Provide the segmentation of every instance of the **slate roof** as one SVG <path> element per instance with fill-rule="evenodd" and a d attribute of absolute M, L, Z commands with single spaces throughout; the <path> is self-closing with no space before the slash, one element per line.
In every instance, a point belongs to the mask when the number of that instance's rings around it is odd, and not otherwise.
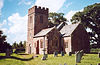
<path fill-rule="evenodd" d="M 60 31 L 65 24 L 63 23 L 65 22 L 61 22 L 57 27 L 58 30 Z"/>
<path fill-rule="evenodd" d="M 63 23 L 62 23 L 55 29 L 58 29 L 62 35 L 63 37 L 68 36 L 70 36 L 72 33 L 80 23 L 73 24 L 69 25 L 63 25 Z M 53 28 L 49 28 L 41 30 L 41 31 L 34 36 L 34 38 L 37 37 L 42 37 L 49 33 L 51 30 L 55 28 L 56 27 L 51 27 Z"/>
<path fill-rule="evenodd" d="M 44 36 L 50 32 L 51 30 L 55 28 L 56 27 L 51 27 L 53 28 L 49 28 L 41 30 L 41 31 L 34 36 L 35 37 L 39 37 Z"/>
<path fill-rule="evenodd" d="M 67 25 L 63 26 L 61 30 L 60 31 L 63 36 L 63 37 L 68 36 L 70 36 L 72 33 L 76 28 L 79 24 L 80 23 L 76 23 L 76 24 Z"/>

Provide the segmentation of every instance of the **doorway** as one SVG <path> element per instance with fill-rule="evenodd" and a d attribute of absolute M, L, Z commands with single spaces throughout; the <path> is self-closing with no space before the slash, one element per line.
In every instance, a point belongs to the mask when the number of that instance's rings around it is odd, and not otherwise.
<path fill-rule="evenodd" d="M 39 54 L 39 41 L 37 41 L 36 53 L 37 54 Z"/>

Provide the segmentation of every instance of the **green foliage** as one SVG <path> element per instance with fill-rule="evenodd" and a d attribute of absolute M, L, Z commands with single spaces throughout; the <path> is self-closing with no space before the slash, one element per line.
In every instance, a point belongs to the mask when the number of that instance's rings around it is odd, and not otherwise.
<path fill-rule="evenodd" d="M 6 49 L 9 48 L 11 49 L 11 45 L 10 44 L 6 42 L 6 35 L 3 35 L 3 33 L 0 29 L 0 52 L 6 52 Z"/>
<path fill-rule="evenodd" d="M 13 57 L 17 57 L 15 58 L 17 59 L 13 58 L 10 58 L 0 59 L 0 65 L 57 65 L 61 64 L 64 65 L 65 62 L 67 65 L 75 65 L 76 64 L 75 61 L 75 55 L 70 56 L 69 57 L 66 53 L 65 56 L 61 57 L 59 54 L 58 57 L 53 57 L 53 54 L 49 54 L 47 60 L 43 61 L 41 60 L 42 56 L 43 55 L 39 55 L 39 57 L 26 61 L 19 60 L 22 59 L 28 59 L 32 57 L 33 55 L 34 54 L 29 55 L 21 54 L 12 54 Z M 80 64 L 79 62 L 78 65 L 88 65 L 92 64 L 93 65 L 97 65 L 97 63 L 100 63 L 100 57 L 99 59 L 97 54 L 87 54 L 83 56 Z M 4 56 L 4 54 L 0 54 L 1 57 L 1 55 Z M 18 59 L 16 58 L 20 58 L 21 59 Z"/>
<path fill-rule="evenodd" d="M 62 13 L 57 13 L 53 12 L 55 13 L 49 13 L 49 27 L 56 26 L 60 24 L 62 22 L 64 22 L 68 19 L 64 18 L 64 14 Z"/>
<path fill-rule="evenodd" d="M 90 43 L 94 43 L 98 44 L 98 47 L 100 47 L 100 3 L 95 3 L 95 4 L 87 6 L 87 8 L 86 6 L 82 12 L 78 12 L 75 14 L 74 15 L 71 20 L 74 24 L 75 23 L 81 21 L 82 23 L 85 27 L 85 28 L 89 28 L 92 30 L 89 32 L 90 38 Z M 91 33 L 91 31 L 92 31 L 92 32 Z"/>
<path fill-rule="evenodd" d="M 26 41 L 22 42 L 21 40 L 19 43 L 15 43 L 17 42 L 15 41 L 12 46 L 13 49 L 25 49 L 26 45 Z"/>
<path fill-rule="evenodd" d="M 89 51 L 92 52 L 96 53 L 100 52 L 100 48 L 96 48 L 96 49 L 93 48 Z"/>

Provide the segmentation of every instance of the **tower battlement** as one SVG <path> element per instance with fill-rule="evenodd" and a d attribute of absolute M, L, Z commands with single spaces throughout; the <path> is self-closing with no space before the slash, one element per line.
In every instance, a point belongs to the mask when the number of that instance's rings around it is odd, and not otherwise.
<path fill-rule="evenodd" d="M 28 10 L 28 13 L 29 15 L 33 13 L 45 14 L 48 15 L 48 13 L 49 9 L 44 7 L 42 7 L 38 6 L 40 7 L 34 6 Z"/>

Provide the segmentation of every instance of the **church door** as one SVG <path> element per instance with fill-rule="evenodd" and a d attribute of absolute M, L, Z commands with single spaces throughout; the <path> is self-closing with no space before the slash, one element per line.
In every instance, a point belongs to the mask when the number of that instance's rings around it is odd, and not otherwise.
<path fill-rule="evenodd" d="M 39 41 L 37 41 L 36 53 L 37 54 L 39 54 Z"/>

